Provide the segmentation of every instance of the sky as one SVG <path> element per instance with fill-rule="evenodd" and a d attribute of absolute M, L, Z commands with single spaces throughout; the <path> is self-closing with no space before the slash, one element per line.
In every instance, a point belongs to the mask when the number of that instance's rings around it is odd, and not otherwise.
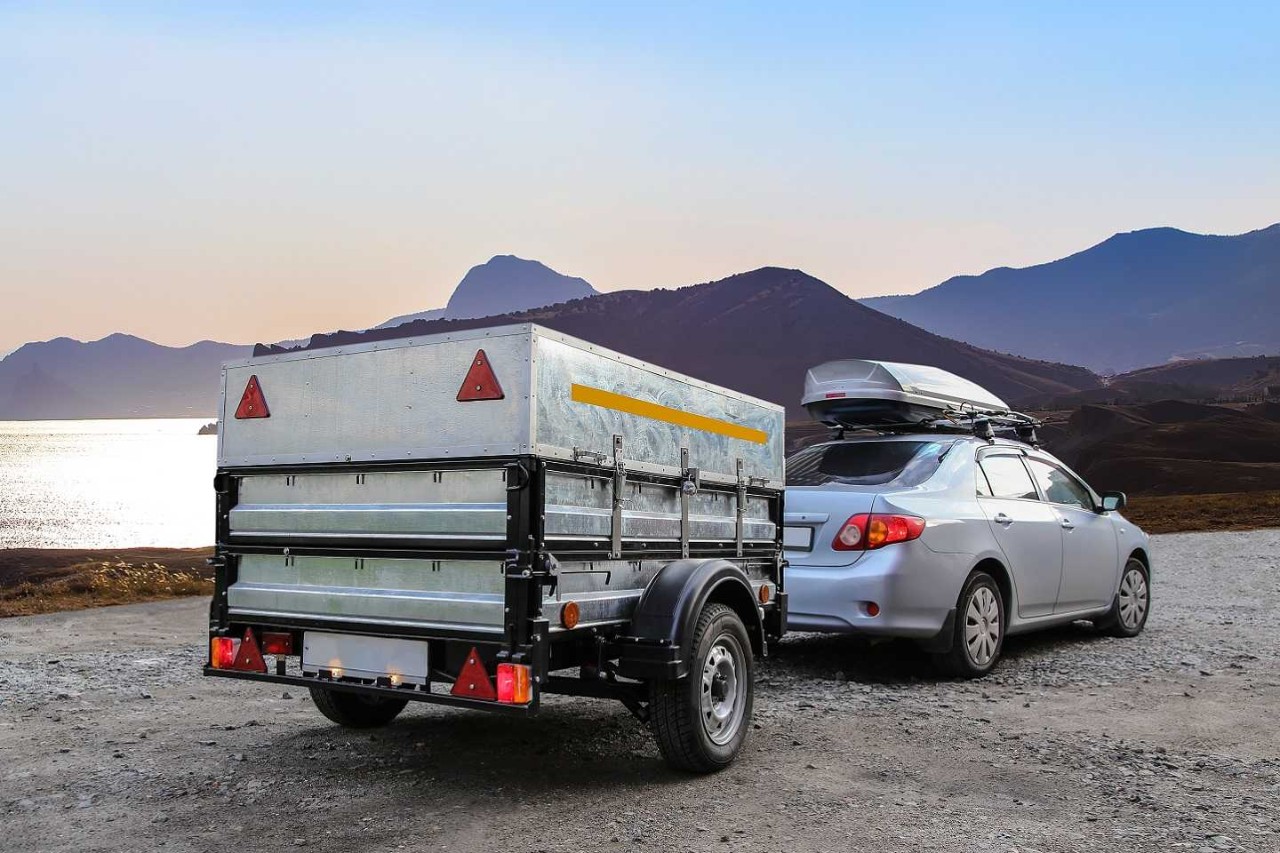
<path fill-rule="evenodd" d="M 1280 220 L 1280 3 L 687 3 L 22 3 L 0 2 L 0 354 L 29 341 L 65 335 L 89 341 L 120 330 L 174 346 L 199 340 L 272 341 L 337 328 L 365 328 L 395 315 L 442 306 L 465 270 L 499 253 L 535 258 L 606 290 L 690 285 L 765 265 L 802 268 L 854 297 L 918 291 L 954 275 L 1045 262 L 1083 249 L 1115 233 L 1160 225 L 1216 234 L 1243 233 Z"/>

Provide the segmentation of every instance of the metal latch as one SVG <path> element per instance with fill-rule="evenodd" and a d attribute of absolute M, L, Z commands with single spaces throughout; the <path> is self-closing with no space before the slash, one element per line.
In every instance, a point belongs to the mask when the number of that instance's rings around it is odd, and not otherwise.
<path fill-rule="evenodd" d="M 681 470 L 680 501 L 681 511 L 680 534 L 681 556 L 687 558 L 690 553 L 691 526 L 690 519 L 690 498 L 698 493 L 700 486 L 700 472 L 698 468 L 689 466 L 689 450 L 681 447 L 681 457 L 680 464 Z"/>
<path fill-rule="evenodd" d="M 736 556 L 742 556 L 744 552 L 744 522 L 746 506 L 746 491 L 747 485 L 743 475 L 743 461 L 740 457 L 736 459 L 736 513 L 735 538 Z"/>
<path fill-rule="evenodd" d="M 623 446 L 622 436 L 615 434 L 613 438 L 613 452 L 614 462 L 611 535 L 611 557 L 616 559 L 621 557 L 622 549 L 623 508 L 624 499 L 623 494 L 626 487 L 626 472 L 622 456 Z"/>

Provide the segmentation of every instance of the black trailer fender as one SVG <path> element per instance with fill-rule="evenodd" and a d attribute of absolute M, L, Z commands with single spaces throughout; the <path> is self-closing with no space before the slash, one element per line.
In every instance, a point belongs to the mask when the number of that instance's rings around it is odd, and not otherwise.
<path fill-rule="evenodd" d="M 689 672 L 694 627 L 706 603 L 723 603 L 737 612 L 747 629 L 753 653 L 759 657 L 765 654 L 765 634 L 762 615 L 746 573 L 738 566 L 725 559 L 686 559 L 673 562 L 662 568 L 647 586 L 632 616 L 630 635 L 619 639 L 618 674 L 629 678 L 665 680 L 684 677 Z"/>

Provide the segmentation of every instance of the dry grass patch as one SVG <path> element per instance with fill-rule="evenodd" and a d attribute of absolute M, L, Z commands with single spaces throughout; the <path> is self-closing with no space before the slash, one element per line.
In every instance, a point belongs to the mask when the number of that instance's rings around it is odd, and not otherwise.
<path fill-rule="evenodd" d="M 0 617 L 28 615 L 119 604 L 134 603 L 197 595 L 210 595 L 213 589 L 212 570 L 198 564 L 204 557 L 186 556 L 172 565 L 155 561 L 128 559 L 94 559 L 70 564 L 56 558 L 57 552 L 51 552 L 53 565 L 27 565 L 26 571 L 11 572 L 6 583 L 0 586 Z"/>
<path fill-rule="evenodd" d="M 1151 534 L 1201 531 L 1244 530 L 1280 526 L 1280 491 L 1261 491 L 1259 492 L 1192 495 L 1147 496 L 1139 495 L 1133 496 L 1123 514 Z"/>

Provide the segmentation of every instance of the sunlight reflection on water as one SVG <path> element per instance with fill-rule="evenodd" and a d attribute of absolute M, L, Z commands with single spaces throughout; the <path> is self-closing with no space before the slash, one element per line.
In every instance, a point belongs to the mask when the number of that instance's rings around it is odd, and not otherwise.
<path fill-rule="evenodd" d="M 213 541 L 214 503 L 212 480 L 216 467 L 216 437 L 196 435 L 201 419 L 150 419 L 146 420 L 107 420 L 0 422 L 0 547 L 106 548 L 140 546 L 186 547 L 210 545 Z"/>

